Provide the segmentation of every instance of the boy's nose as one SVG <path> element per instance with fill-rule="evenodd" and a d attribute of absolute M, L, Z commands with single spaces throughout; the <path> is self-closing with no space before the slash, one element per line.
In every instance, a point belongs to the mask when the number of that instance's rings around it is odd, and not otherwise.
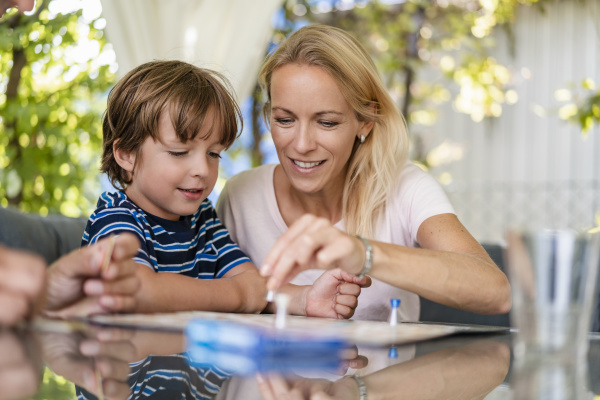
<path fill-rule="evenodd" d="M 200 157 L 195 157 L 192 161 L 190 168 L 191 175 L 200 177 L 204 177 L 208 175 L 209 171 L 209 166 L 208 161 L 206 156 L 198 156 Z"/>

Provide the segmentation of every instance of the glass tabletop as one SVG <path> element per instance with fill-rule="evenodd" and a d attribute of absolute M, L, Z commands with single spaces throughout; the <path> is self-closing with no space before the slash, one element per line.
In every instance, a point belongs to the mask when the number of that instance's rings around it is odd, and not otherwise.
<path fill-rule="evenodd" d="M 380 398 L 419 399 L 600 399 L 600 335 L 590 335 L 587 359 L 558 362 L 546 360 L 523 364 L 515 363 L 511 349 L 512 332 L 469 333 L 463 332 L 441 338 L 394 346 L 351 345 L 335 349 L 335 355 L 322 348 L 312 353 L 305 347 L 301 352 L 268 352 L 253 354 L 255 368 L 241 368 L 235 362 L 225 369 L 222 363 L 212 364 L 215 355 L 202 360 L 202 353 L 193 352 L 183 332 L 148 329 L 143 330 L 101 326 L 79 323 L 66 327 L 59 325 L 43 330 L 32 330 L 25 327 L 15 330 L 0 330 L 0 400 L 9 399 L 225 399 L 375 399 Z"/>

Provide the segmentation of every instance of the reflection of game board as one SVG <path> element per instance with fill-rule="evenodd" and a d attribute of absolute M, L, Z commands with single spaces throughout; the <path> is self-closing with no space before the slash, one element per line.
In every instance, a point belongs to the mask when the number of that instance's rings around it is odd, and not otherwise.
<path fill-rule="evenodd" d="M 345 340 L 351 343 L 370 345 L 386 345 L 406 343 L 439 337 L 461 332 L 478 332 L 499 331 L 504 328 L 481 327 L 481 329 L 457 325 L 427 324 L 404 322 L 392 327 L 384 322 L 339 320 L 293 316 L 288 316 L 285 332 L 294 332 L 323 337 L 332 337 Z M 179 330 L 183 331 L 189 321 L 196 318 L 229 321 L 246 325 L 274 329 L 274 315 L 203 312 L 187 312 L 163 314 L 139 314 L 96 316 L 89 318 L 93 322 L 105 325 L 129 326 L 144 329 Z"/>

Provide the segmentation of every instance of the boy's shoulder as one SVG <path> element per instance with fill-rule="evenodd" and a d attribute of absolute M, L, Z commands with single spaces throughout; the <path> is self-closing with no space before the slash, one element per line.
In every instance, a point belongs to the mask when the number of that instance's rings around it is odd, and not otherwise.
<path fill-rule="evenodd" d="M 125 193 L 118 191 L 116 192 L 105 192 L 101 194 L 96 205 L 96 209 L 90 217 L 92 223 L 100 217 L 111 215 L 117 218 L 128 219 L 132 218 L 139 222 L 141 219 L 145 220 L 145 212 L 130 200 Z"/>

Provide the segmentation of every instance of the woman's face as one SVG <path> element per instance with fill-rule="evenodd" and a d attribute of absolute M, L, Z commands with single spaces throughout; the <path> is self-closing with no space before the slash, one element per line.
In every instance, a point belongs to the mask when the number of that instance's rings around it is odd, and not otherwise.
<path fill-rule="evenodd" d="M 271 117 L 270 121 L 273 140 L 283 169 L 291 184 L 297 190 L 304 193 L 318 193 L 325 188 L 342 190 L 348 163 L 354 143 L 361 134 L 367 136 L 373 124 L 358 121 L 353 110 L 345 99 L 334 80 L 325 70 L 316 66 L 289 64 L 274 70 L 271 79 Z"/>

